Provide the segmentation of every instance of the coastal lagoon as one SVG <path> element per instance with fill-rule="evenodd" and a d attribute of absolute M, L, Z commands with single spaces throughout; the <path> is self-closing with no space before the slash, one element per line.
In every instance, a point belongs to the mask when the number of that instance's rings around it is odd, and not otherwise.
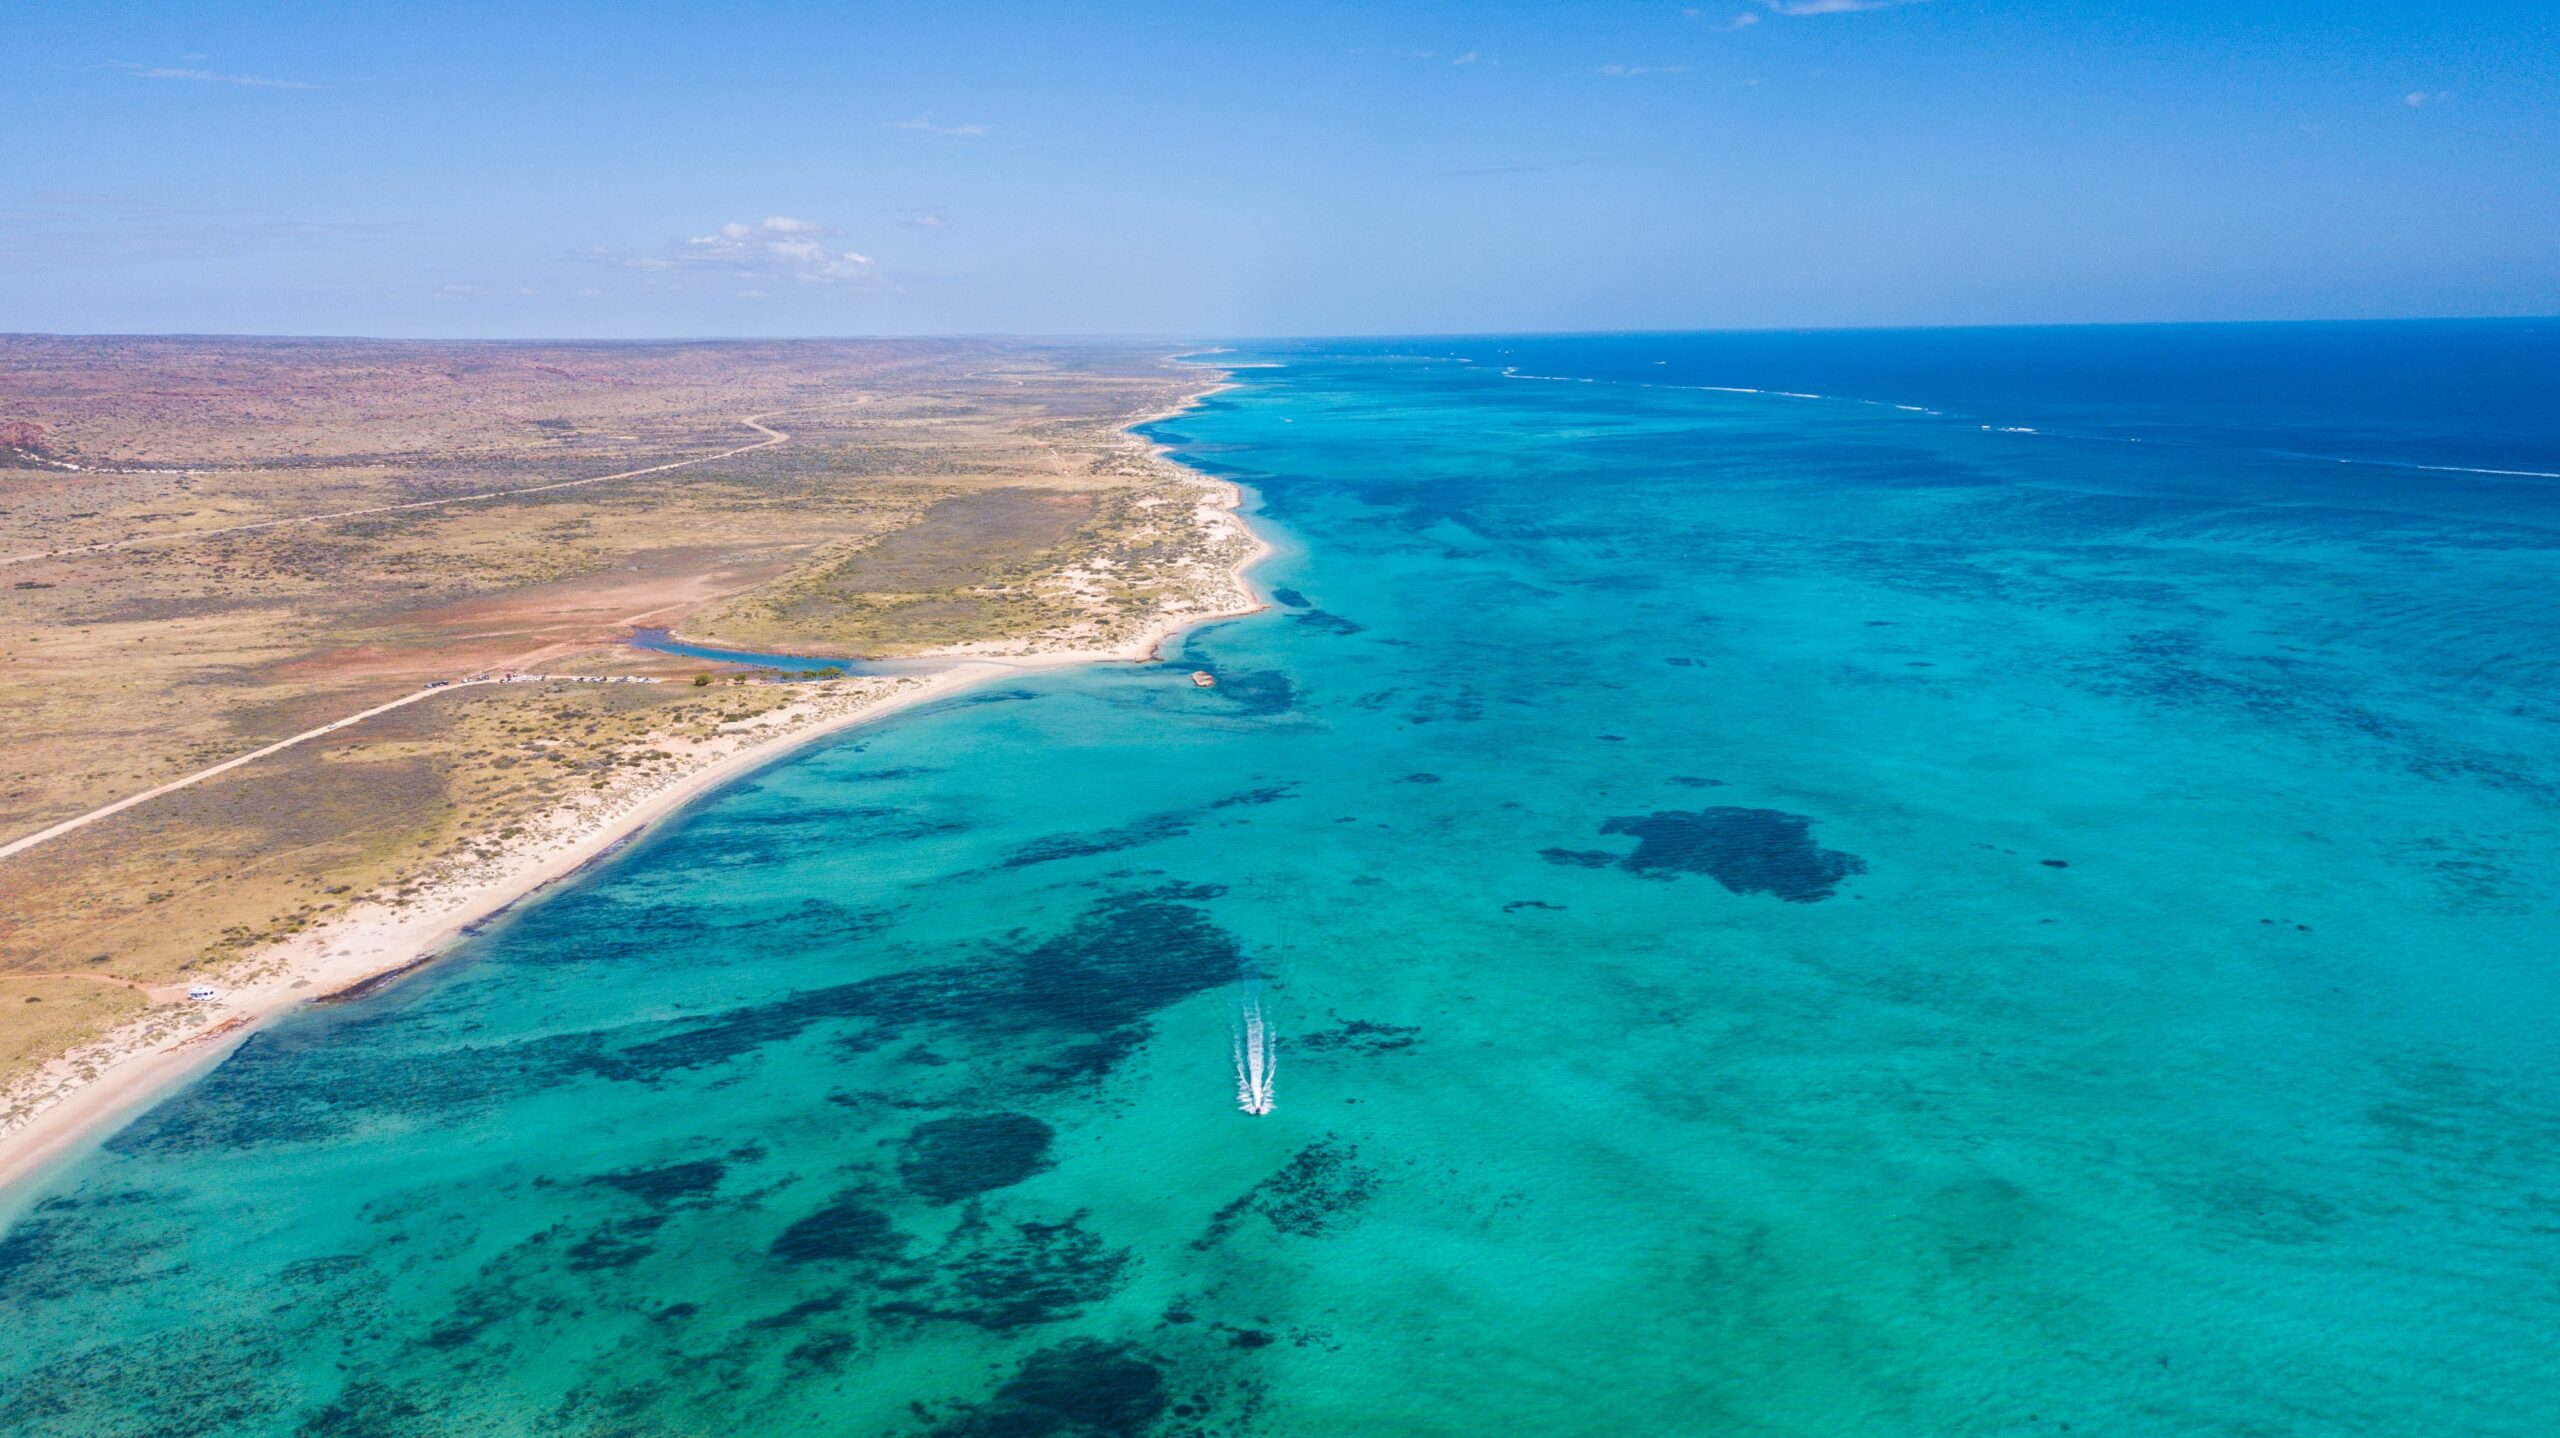
<path fill-rule="evenodd" d="M 1162 664 L 1040 674 L 853 731 L 722 792 L 404 983 L 280 1023 L 13 1204 L 0 1249 L 0 1434 L 1467 1434 L 2546 1434 L 2560 1430 L 2560 992 L 2553 945 L 2560 865 L 2560 330 L 2456 324 L 1890 335 L 1403 341 L 1241 349 L 1236 386 L 1152 431 L 1189 462 L 1248 485 L 1279 553 L 1255 573 L 1272 609 L 1190 634 Z M 1256 1021 L 1270 1033 L 1272 1113 L 1240 1111 L 1238 1067 Z"/>

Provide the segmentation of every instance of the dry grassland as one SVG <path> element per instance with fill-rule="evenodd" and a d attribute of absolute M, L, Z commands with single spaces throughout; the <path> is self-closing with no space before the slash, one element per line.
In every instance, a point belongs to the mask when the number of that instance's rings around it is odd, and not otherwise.
<path fill-rule="evenodd" d="M 1198 383 L 1147 352 L 939 342 L 670 345 L 458 345 L 361 342 L 0 338 L 0 840 L 15 837 L 441 679 L 495 669 L 663 674 L 680 682 L 649 686 L 504 686 L 456 690 L 154 800 L 0 863 L 0 1081 L 138 1011 L 146 995 L 103 978 L 161 986 L 218 967 L 369 894 L 386 894 L 507 837 L 511 824 L 621 777 L 684 762 L 682 740 L 786 702 L 782 687 L 687 682 L 703 665 L 646 657 L 615 642 L 633 624 L 678 625 L 691 637 L 761 649 L 886 655 L 947 646 L 1059 643 L 1132 628 L 1199 563 L 1198 492 L 1122 430 L 1135 417 L 1169 408 Z M 603 483 L 248 530 L 233 526 L 538 486 L 689 459 L 687 467 Z M 706 461 L 760 439 L 751 415 L 788 440 Z"/>

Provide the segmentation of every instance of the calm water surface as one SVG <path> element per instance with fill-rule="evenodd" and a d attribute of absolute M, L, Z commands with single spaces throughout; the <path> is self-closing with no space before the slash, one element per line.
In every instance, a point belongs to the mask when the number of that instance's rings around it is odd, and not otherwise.
<path fill-rule="evenodd" d="M 1156 433 L 1262 497 L 1273 612 L 1198 633 L 1163 665 L 1047 675 L 899 718 L 763 772 L 383 997 L 283 1023 L 18 1204 L 0 1248 L 0 1432 L 16 1434 L 1753 1435 L 2546 1435 L 2560 1430 L 2560 999 L 2552 943 L 2560 860 L 2560 458 L 2550 325 L 1767 338 L 1650 336 L 1267 347 L 1233 390 Z M 1237 1038 L 1254 1011 L 1276 1032 L 1275 1112 L 1237 1111 Z"/>

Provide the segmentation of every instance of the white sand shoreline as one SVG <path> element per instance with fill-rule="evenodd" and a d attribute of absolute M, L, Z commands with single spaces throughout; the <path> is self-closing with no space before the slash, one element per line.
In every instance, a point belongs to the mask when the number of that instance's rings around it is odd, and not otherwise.
<path fill-rule="evenodd" d="M 861 694 L 830 684 L 813 700 L 777 713 L 785 719 L 770 735 L 743 734 L 721 757 L 618 798 L 606 812 L 584 814 L 521 842 L 462 881 L 435 888 L 414 904 L 369 903 L 241 961 L 215 1002 L 188 1014 L 206 1021 L 173 1039 L 159 1017 L 139 1021 L 46 1066 L 8 1098 L 35 1091 L 43 1098 L 0 1133 L 0 1217 L 34 1188 L 40 1176 L 88 1151 L 152 1101 L 216 1064 L 259 1028 L 308 1002 L 337 998 L 431 962 L 475 928 L 589 866 L 713 791 L 825 737 L 1024 671 L 1097 663 L 1154 661 L 1169 640 L 1201 624 L 1250 615 L 1267 607 L 1246 580 L 1246 571 L 1274 550 L 1244 519 L 1241 487 L 1190 471 L 1220 496 L 1213 507 L 1249 544 L 1225 576 L 1232 589 L 1221 605 L 1161 616 L 1131 640 L 1111 648 L 1007 654 L 949 653 L 952 668 Z M 1166 418 L 1229 386 L 1219 379 L 1172 409 L 1131 421 L 1129 428 Z"/>

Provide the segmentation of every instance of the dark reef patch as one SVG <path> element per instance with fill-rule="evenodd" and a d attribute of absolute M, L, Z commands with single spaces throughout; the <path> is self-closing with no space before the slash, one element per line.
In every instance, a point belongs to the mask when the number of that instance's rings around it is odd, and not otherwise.
<path fill-rule="evenodd" d="M 743 935 L 754 935 L 761 944 L 794 948 L 862 938 L 889 928 L 894 916 L 894 910 L 855 910 L 843 905 L 812 896 L 778 913 L 724 926 L 720 932 L 732 941 Z M 937 832 L 948 826 L 937 824 Z"/>
<path fill-rule="evenodd" d="M 608 885 L 570 887 L 552 901 L 527 909 L 513 922 L 505 948 L 493 960 L 510 966 L 645 967 L 667 951 L 755 947 L 804 949 L 853 944 L 890 926 L 894 910 L 860 910 L 813 896 L 785 907 L 731 910 L 723 906 L 637 900 Z M 828 842 L 815 832 L 789 845 L 731 834 L 714 843 L 685 830 L 666 844 L 665 862 L 696 870 L 730 867 L 739 854 L 753 854 L 760 862 L 786 863 L 791 852 L 808 852 Z M 351 989 L 331 997 L 339 1001 L 363 996 Z M 731 923 L 719 921 L 729 913 L 743 913 Z"/>
<path fill-rule="evenodd" d="M 1213 801 L 1205 807 L 1212 811 L 1264 805 L 1294 797 L 1298 787 L 1294 781 L 1282 784 L 1263 786 L 1240 791 Z"/>
<path fill-rule="evenodd" d="M 1830 898 L 1841 879 L 1867 871 L 1865 863 L 1855 855 L 1819 847 L 1811 838 L 1811 818 L 1775 810 L 1713 806 L 1696 812 L 1658 811 L 1650 815 L 1613 817 L 1600 826 L 1604 834 L 1627 834 L 1639 841 L 1634 852 L 1617 863 L 1627 871 L 1648 877 L 1669 878 L 1681 873 L 1706 874 L 1734 893 L 1773 895 L 1785 902 L 1810 903 Z"/>
<path fill-rule="evenodd" d="M 834 773 L 830 777 L 847 782 L 875 782 L 894 781 L 926 776 L 945 772 L 937 767 L 911 764 Z"/>
<path fill-rule="evenodd" d="M 928 1024 L 941 1048 L 971 1040 L 1012 1065 L 1015 1078 L 1063 1084 L 1097 1076 L 1143 1042 L 1152 1013 L 1191 995 L 1235 981 L 1246 965 L 1239 943 L 1187 900 L 1215 897 L 1222 889 L 1175 884 L 1115 896 L 1094 904 L 1063 934 L 1029 945 L 1000 942 L 961 962 L 894 973 L 660 1026 L 655 1035 L 610 1051 L 592 1039 L 573 1066 L 615 1081 L 649 1082 L 669 1073 L 730 1061 L 765 1046 L 790 1041 L 818 1024 L 866 1021 L 859 1049 L 875 1048 Z"/>
<path fill-rule="evenodd" d="M 429 1329 L 423 1340 L 427 1347 L 440 1350 L 458 1349 L 476 1343 L 487 1330 L 515 1316 L 534 1301 L 524 1290 L 532 1285 L 531 1274 L 549 1269 L 547 1249 L 550 1234 L 541 1234 L 510 1249 L 482 1270 L 474 1281 L 457 1292 L 448 1315 Z"/>
<path fill-rule="evenodd" d="M 663 1165 L 637 1167 L 596 1175 L 585 1181 L 589 1184 L 613 1189 L 630 1195 L 654 1207 L 668 1207 L 709 1198 L 726 1173 L 726 1165 L 718 1160 L 700 1160 Z"/>
<path fill-rule="evenodd" d="M 0 1235 L 0 1302 L 10 1310 L 25 1303 L 54 1300 L 128 1285 L 160 1281 L 187 1272 L 186 1264 L 157 1261 L 159 1254 L 175 1246 L 175 1239 L 150 1224 L 147 1212 L 127 1213 L 137 1205 L 167 1200 L 168 1193 L 127 1188 L 97 1197 L 64 1195 L 42 1201 Z"/>
<path fill-rule="evenodd" d="M 1014 1374 L 984 1402 L 969 1407 L 932 1430 L 936 1438 L 1127 1438 L 1148 1432 L 1170 1405 L 1162 1368 L 1133 1346 L 1080 1338 L 1026 1355 Z"/>
<path fill-rule="evenodd" d="M 941 1119 L 922 1124 L 910 1133 L 899 1162 L 900 1177 L 909 1189 L 937 1203 L 947 1203 L 1013 1185 L 1051 1166 L 1049 1150 L 1055 1133 L 1049 1125 L 1027 1114 L 1004 1113 Z"/>
<path fill-rule="evenodd" d="M 791 1224 L 774 1240 L 769 1252 L 785 1263 L 838 1262 L 878 1265 L 896 1260 L 908 1241 L 898 1232 L 886 1213 L 872 1204 L 860 1190 L 840 1193 L 825 1206 Z"/>
<path fill-rule="evenodd" d="M 1234 981 L 1246 966 L 1238 942 L 1189 901 L 1217 896 L 1217 889 L 1170 884 L 1119 893 L 1090 905 L 1066 931 L 1035 941 L 1006 937 L 926 966 L 767 999 L 708 1014 L 487 1042 L 460 1041 L 424 1049 L 408 1041 L 411 1008 L 440 992 L 432 985 L 412 986 L 409 998 L 337 1011 L 329 1022 L 283 1026 L 254 1035 L 208 1076 L 183 1088 L 109 1140 L 112 1153 L 165 1155 L 331 1141 L 358 1130 L 438 1122 L 499 1107 L 521 1094 L 590 1079 L 639 1084 L 734 1060 L 825 1026 L 869 1044 L 924 1039 L 956 1059 L 988 1056 L 1025 1082 L 1063 1086 L 1102 1073 L 1145 1039 L 1151 1014 L 1190 995 Z M 8 1283 L 8 1249 L 0 1249 L 0 1286 Z"/>
<path fill-rule="evenodd" d="M 1294 609 L 1303 609 L 1311 607 L 1311 603 L 1303 593 L 1292 588 L 1282 587 L 1271 590 L 1271 596 L 1274 601 L 1282 606 Z"/>
<path fill-rule="evenodd" d="M 974 1204 L 949 1239 L 919 1270 L 924 1275 L 905 1296 L 874 1306 L 874 1316 L 956 1321 L 997 1332 L 1069 1319 L 1118 1290 L 1135 1263 L 1130 1251 L 1112 1248 L 1083 1226 L 1082 1211 L 1059 1223 L 995 1224 Z"/>
<path fill-rule="evenodd" d="M 297 1438 L 380 1438 L 432 1430 L 436 1419 L 435 1409 L 390 1385 L 371 1378 L 351 1380 L 329 1404 L 310 1412 L 295 1430 Z"/>
<path fill-rule="evenodd" d="M 647 1257 L 655 1248 L 641 1241 L 665 1223 L 663 1216 L 651 1215 L 602 1225 L 565 1251 L 568 1269 L 578 1272 L 599 1272 L 629 1267 Z"/>
<path fill-rule="evenodd" d="M 1291 1048 L 1314 1053 L 1342 1052 L 1367 1057 L 1413 1047 L 1422 1031 L 1418 1026 L 1397 1025 L 1363 1020 L 1348 1020 L 1328 1030 L 1323 1030 L 1292 1041 Z"/>
<path fill-rule="evenodd" d="M 1001 868 L 1019 868 L 1068 859 L 1109 853 L 1184 836 L 1190 832 L 1195 816 L 1189 811 L 1176 811 L 1147 816 L 1128 825 L 1086 834 L 1065 834 L 1046 836 L 1015 847 L 999 862 Z"/>
<path fill-rule="evenodd" d="M 773 1331 L 802 1328 L 814 1319 L 842 1312 L 850 1303 L 850 1295 L 843 1291 L 831 1291 L 795 1303 L 784 1310 L 749 1321 L 745 1326 L 750 1331 Z"/>
<path fill-rule="evenodd" d="M 385 1008 L 324 1033 L 309 1025 L 292 1034 L 271 1030 L 243 1045 L 220 1069 L 179 1092 L 110 1142 L 118 1152 L 167 1154 L 331 1139 L 362 1125 L 375 1113 L 406 1118 L 495 1107 L 535 1085 L 556 1082 L 587 1059 L 599 1042 L 588 1035 L 549 1035 L 513 1043 L 461 1046 L 424 1052 L 391 1041 L 375 1046 L 364 1041 L 376 1029 L 390 1029 L 397 1012 Z M 324 1042 L 332 1046 L 329 1062 L 314 1063 L 308 1051 Z"/>
<path fill-rule="evenodd" d="M 887 810 L 861 816 L 868 820 L 857 836 L 859 842 L 880 843 L 931 838 L 969 832 L 973 826 L 965 820 L 926 817 L 912 810 Z M 828 847 L 833 848 L 835 841 L 829 840 Z"/>
<path fill-rule="evenodd" d="M 1215 1213 L 1206 1232 L 1190 1246 L 1203 1251 L 1224 1240 L 1246 1216 L 1258 1212 L 1279 1232 L 1303 1237 L 1324 1238 L 1350 1227 L 1377 1192 L 1381 1181 L 1376 1171 L 1357 1162 L 1357 1146 L 1330 1134 L 1298 1151 L 1282 1168 Z"/>
<path fill-rule="evenodd" d="M 805 1379 L 813 1374 L 837 1374 L 858 1346 L 856 1334 L 840 1331 L 830 1331 L 812 1337 L 794 1346 L 785 1355 L 786 1369 L 796 1377 Z"/>
<path fill-rule="evenodd" d="M 1310 609 L 1292 616 L 1293 621 L 1302 627 L 1322 633 L 1343 636 L 1365 632 L 1366 626 L 1342 616 L 1319 609 Z"/>
<path fill-rule="evenodd" d="M 1607 850 L 1575 850 L 1556 847 L 1539 850 L 1541 858 L 1550 863 L 1561 866 L 1592 868 L 1604 868 L 1619 862 L 1619 856 Z"/>
<path fill-rule="evenodd" d="M 999 868 L 1021 868 L 1049 862 L 1114 852 L 1186 836 L 1207 814 L 1228 809 L 1264 805 L 1293 796 L 1296 786 L 1292 783 L 1239 791 L 1202 805 L 1150 814 L 1121 827 L 1091 832 L 1050 835 L 1014 847 L 999 862 Z"/>
<path fill-rule="evenodd" d="M 277 1271 L 277 1282 L 290 1287 L 322 1285 L 361 1274 L 369 1268 L 369 1260 L 359 1253 L 318 1256 L 289 1262 Z"/>
<path fill-rule="evenodd" d="M 278 1431 L 275 1421 L 294 1400 L 279 1375 L 287 1356 L 271 1329 L 249 1322 L 199 1322 L 121 1338 L 90 1330 L 77 1345 L 44 1362 L 13 1369 L 0 1390 L 0 1432 L 16 1438 L 89 1438 L 93 1435 L 167 1435 L 172 1438 Z M 12 1342 L 22 1340 L 21 1314 L 10 1312 Z"/>
<path fill-rule="evenodd" d="M 76 1221 L 46 1216 L 40 1210 L 0 1234 L 0 1296 L 16 1301 L 53 1300 L 67 1296 L 80 1285 L 72 1273 L 80 1266 L 71 1261 L 75 1252 L 73 1237 L 76 1230 L 87 1226 Z"/>

